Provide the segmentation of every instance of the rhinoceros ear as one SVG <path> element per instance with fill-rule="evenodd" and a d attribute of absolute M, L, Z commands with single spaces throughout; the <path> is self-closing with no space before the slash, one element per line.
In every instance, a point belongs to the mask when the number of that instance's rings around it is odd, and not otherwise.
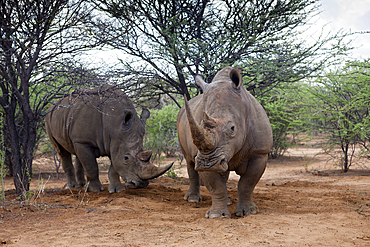
<path fill-rule="evenodd" d="M 239 89 L 242 83 L 242 77 L 239 69 L 233 69 L 231 70 L 229 75 L 232 82 L 232 86 L 236 89 Z"/>
<path fill-rule="evenodd" d="M 143 107 L 142 112 L 140 117 L 141 119 L 145 126 L 146 120 L 150 117 L 150 113 L 149 110 L 148 110 L 144 108 Z"/>
<path fill-rule="evenodd" d="M 205 90 L 207 87 L 207 85 L 200 75 L 196 75 L 195 77 L 195 81 L 198 86 L 202 88 L 200 89 L 204 90 L 202 91 L 205 92 Z"/>
<path fill-rule="evenodd" d="M 130 129 L 132 126 L 132 121 L 131 121 L 133 117 L 133 116 L 132 112 L 126 112 L 124 117 L 123 120 L 123 128 L 126 130 Z"/>

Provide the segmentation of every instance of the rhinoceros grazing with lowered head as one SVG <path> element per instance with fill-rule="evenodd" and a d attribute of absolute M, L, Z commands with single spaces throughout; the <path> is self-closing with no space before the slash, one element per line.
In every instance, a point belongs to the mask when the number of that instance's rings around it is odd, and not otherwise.
<path fill-rule="evenodd" d="M 185 104 L 179 112 L 177 120 L 178 136 L 181 148 L 187 163 L 188 174 L 190 179 L 190 187 L 184 198 L 190 202 L 197 202 L 201 201 L 200 188 L 200 178 L 212 195 L 212 205 L 206 214 L 206 218 L 231 217 L 227 206 L 230 202 L 227 196 L 227 189 L 226 184 L 230 171 L 235 171 L 240 177 L 238 184 L 238 192 L 239 198 L 236 210 L 236 216 L 242 216 L 257 212 L 257 208 L 252 199 L 252 192 L 265 170 L 269 153 L 272 147 L 272 132 L 270 123 L 264 109 L 259 103 L 242 85 L 242 77 L 239 70 L 230 67 L 226 67 L 218 72 L 210 84 L 205 83 L 199 75 L 195 77 L 196 83 L 203 89 L 203 94 L 193 97 L 188 103 L 185 98 Z"/>
<path fill-rule="evenodd" d="M 67 188 L 80 187 L 86 184 L 85 173 L 90 191 L 98 191 L 103 190 L 99 177 L 98 164 L 96 158 L 102 156 L 109 156 L 111 163 L 108 174 L 110 182 L 108 190 L 112 192 L 120 192 L 127 187 L 120 182 L 120 176 L 129 188 L 139 188 L 147 186 L 149 180 L 159 176 L 168 170 L 172 165 L 157 167 L 150 163 L 152 151 L 143 151 L 143 137 L 145 133 L 145 123 L 150 114 L 148 110 L 143 109 L 140 119 L 131 101 L 122 91 L 106 84 L 94 90 L 78 90 L 58 101 L 51 106 L 45 120 L 47 133 L 51 142 L 56 149 L 61 159 L 63 168 L 67 176 Z M 75 167 L 72 163 L 71 154 L 76 155 Z"/>

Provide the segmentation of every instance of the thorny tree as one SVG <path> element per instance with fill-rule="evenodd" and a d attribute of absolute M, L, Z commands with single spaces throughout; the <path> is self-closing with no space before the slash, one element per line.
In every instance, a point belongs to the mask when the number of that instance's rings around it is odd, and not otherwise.
<path fill-rule="evenodd" d="M 292 82 L 315 75 L 327 62 L 348 50 L 348 43 L 343 43 L 343 38 L 349 35 L 341 32 L 319 36 L 316 40 L 311 37 L 301 36 L 302 31 L 309 27 L 309 22 L 318 12 L 319 0 L 255 0 L 249 1 L 225 0 L 99 0 L 94 1 L 100 10 L 108 15 L 95 19 L 92 29 L 98 39 L 110 40 L 107 44 L 126 53 L 127 57 L 122 59 L 123 67 L 122 75 L 132 83 L 125 86 L 139 91 L 142 96 L 146 89 L 158 94 L 164 93 L 172 97 L 177 94 L 190 98 L 189 88 L 194 87 L 193 78 L 194 74 L 202 74 L 210 82 L 217 71 L 226 65 L 243 67 L 243 72 L 249 79 L 244 82 L 247 89 L 257 96 L 280 82 Z"/>
<path fill-rule="evenodd" d="M 370 98 L 370 63 L 368 59 L 364 61 L 347 61 L 343 68 L 333 73 L 329 73 L 317 80 L 311 90 L 313 97 L 312 105 L 317 107 L 311 108 L 311 112 L 313 128 L 317 129 L 326 134 L 324 136 L 326 140 L 323 144 L 323 148 L 327 151 L 341 150 L 342 156 L 341 164 L 344 172 L 348 171 L 354 157 L 367 156 L 370 150 L 370 108 L 369 104 Z M 356 147 L 362 150 L 356 153 Z"/>
<path fill-rule="evenodd" d="M 29 189 L 30 180 L 32 173 L 32 162 L 34 149 L 37 138 L 38 123 L 50 100 L 69 92 L 73 86 L 85 83 L 91 74 L 83 73 L 82 68 L 71 62 L 75 53 L 80 50 L 95 46 L 88 39 L 84 40 L 82 25 L 86 20 L 91 11 L 85 6 L 83 1 L 77 0 L 72 1 L 64 0 L 1 0 L 0 9 L 0 110 L 4 114 L 7 136 L 9 143 L 5 146 L 11 150 L 11 160 L 16 193 L 24 197 Z"/>

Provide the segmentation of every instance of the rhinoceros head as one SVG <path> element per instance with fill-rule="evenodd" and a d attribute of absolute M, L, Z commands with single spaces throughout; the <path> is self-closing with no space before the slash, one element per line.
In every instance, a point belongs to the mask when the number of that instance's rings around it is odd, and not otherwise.
<path fill-rule="evenodd" d="M 194 118 L 188 103 L 185 98 L 185 107 L 190 128 L 192 139 L 194 144 L 198 150 L 195 160 L 195 171 L 205 171 L 224 172 L 229 169 L 229 162 L 234 155 L 240 150 L 244 143 L 247 130 L 246 120 L 247 110 L 241 96 L 242 92 L 242 79 L 240 71 L 231 67 L 227 67 L 218 72 L 210 84 L 206 84 L 200 76 L 195 76 L 196 83 L 203 89 L 203 103 L 204 107 L 202 120 L 199 124 Z"/>
<path fill-rule="evenodd" d="M 105 107 L 108 107 L 107 113 L 103 117 L 106 141 L 105 146 L 109 148 L 110 159 L 114 168 L 126 183 L 129 188 L 140 188 L 148 185 L 148 180 L 152 179 L 161 175 L 171 168 L 173 163 L 166 166 L 160 167 L 154 166 L 150 161 L 152 151 L 143 151 L 143 139 L 145 132 L 145 123 L 150 115 L 149 110 L 143 109 L 140 119 L 138 116 L 132 104 L 124 94 L 125 100 L 120 100 L 119 105 L 115 102 L 109 105 L 109 102 L 105 102 Z"/>

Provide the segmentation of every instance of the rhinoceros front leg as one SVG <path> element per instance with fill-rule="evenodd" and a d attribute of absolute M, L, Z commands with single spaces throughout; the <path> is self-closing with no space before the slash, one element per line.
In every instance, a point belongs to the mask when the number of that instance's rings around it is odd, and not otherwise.
<path fill-rule="evenodd" d="M 232 216 L 231 215 L 227 207 L 230 202 L 227 196 L 227 189 L 226 182 L 228 178 L 229 172 L 222 173 L 212 172 L 200 172 L 199 175 L 205 185 L 209 191 L 211 195 L 212 199 L 212 206 L 207 212 L 205 216 L 208 218 L 217 218 L 223 216 L 228 218 Z"/>
<path fill-rule="evenodd" d="M 75 170 L 77 181 L 77 187 L 81 187 L 85 185 L 86 183 L 84 170 L 82 165 L 79 159 L 76 156 L 75 166 Z"/>
<path fill-rule="evenodd" d="M 88 186 L 89 191 L 99 191 L 103 190 L 103 187 L 99 179 L 99 175 L 98 166 L 95 156 L 95 152 L 94 151 L 90 146 L 85 144 L 75 143 L 74 147 L 75 147 L 76 154 L 77 158 L 81 163 L 86 173 L 87 180 L 89 184 L 89 188 Z"/>
<path fill-rule="evenodd" d="M 120 177 L 116 170 L 114 168 L 112 164 L 109 169 L 108 175 L 110 182 L 108 189 L 109 193 L 120 192 L 126 189 L 126 186 L 121 183 L 120 181 Z"/>
<path fill-rule="evenodd" d="M 238 203 L 236 209 L 236 215 L 241 216 L 251 214 L 256 214 L 258 211 L 258 209 L 252 198 L 252 194 L 255 187 L 265 170 L 268 157 L 267 153 L 266 155 L 262 155 L 249 160 L 247 168 L 245 174 L 241 176 L 238 185 L 238 194 L 239 198 Z"/>
<path fill-rule="evenodd" d="M 200 202 L 202 198 L 201 199 L 200 190 L 200 178 L 198 172 L 194 170 L 195 165 L 194 162 L 190 161 L 188 162 L 187 160 L 187 168 L 189 179 L 190 185 L 189 189 L 184 198 L 184 200 L 186 200 L 190 202 Z"/>

